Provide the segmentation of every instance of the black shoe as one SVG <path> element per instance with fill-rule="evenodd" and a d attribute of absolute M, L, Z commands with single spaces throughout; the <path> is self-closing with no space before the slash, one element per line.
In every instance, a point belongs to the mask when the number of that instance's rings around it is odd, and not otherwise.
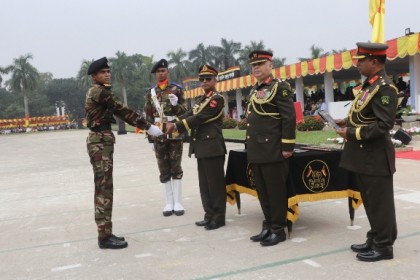
<path fill-rule="evenodd" d="M 113 234 L 112 233 L 111 238 L 113 238 L 121 241 L 125 241 L 125 238 L 121 236 L 117 236 Z"/>
<path fill-rule="evenodd" d="M 368 252 L 372 250 L 370 245 L 366 243 L 362 243 L 364 244 L 354 244 L 350 246 L 351 250 L 355 252 L 360 253 Z"/>
<path fill-rule="evenodd" d="M 173 210 L 169 211 L 165 211 L 161 212 L 163 213 L 163 216 L 168 217 L 166 216 L 171 216 L 173 214 Z"/>
<path fill-rule="evenodd" d="M 255 242 L 259 242 L 265 240 L 268 236 L 269 238 L 270 233 L 271 233 L 269 229 L 264 229 L 258 234 L 250 237 L 250 241 L 251 240 Z"/>
<path fill-rule="evenodd" d="M 277 244 L 286 240 L 286 235 L 284 231 L 283 231 L 279 233 L 271 233 L 267 238 L 260 242 L 261 245 L 264 246 L 270 246 L 277 245 Z"/>
<path fill-rule="evenodd" d="M 196 225 L 199 226 L 205 226 L 209 224 L 211 222 L 208 220 L 203 219 L 205 220 L 195 222 Z"/>
<path fill-rule="evenodd" d="M 126 241 L 122 241 L 118 239 L 112 238 L 114 237 L 110 237 L 103 240 L 99 240 L 98 242 L 99 248 L 104 249 L 120 249 L 125 248 L 129 245 L 128 244 Z"/>
<path fill-rule="evenodd" d="M 181 216 L 186 212 L 183 210 L 174 210 L 174 214 L 177 216 Z"/>
<path fill-rule="evenodd" d="M 212 221 L 213 222 L 209 222 L 206 226 L 205 224 L 205 229 L 208 230 L 214 230 L 219 228 L 225 225 L 224 223 L 222 224 L 217 224 L 216 222 Z"/>
<path fill-rule="evenodd" d="M 371 251 L 359 253 L 356 256 L 358 260 L 366 262 L 374 262 L 382 260 L 391 259 L 393 259 L 393 253 L 381 253 L 377 251 L 373 250 L 371 250 Z"/>

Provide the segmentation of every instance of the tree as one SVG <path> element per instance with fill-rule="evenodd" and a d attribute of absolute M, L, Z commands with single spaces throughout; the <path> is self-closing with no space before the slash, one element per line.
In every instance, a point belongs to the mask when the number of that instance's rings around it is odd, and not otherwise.
<path fill-rule="evenodd" d="M 281 67 L 285 65 L 286 58 L 280 58 L 274 57 L 273 60 L 273 68 L 277 68 Z"/>
<path fill-rule="evenodd" d="M 43 92 L 42 92 L 48 100 L 48 104 L 54 106 L 56 102 L 64 101 L 66 113 L 71 118 L 77 119 L 84 117 L 84 112 L 85 92 L 81 91 L 75 78 L 71 78 L 67 79 L 55 79 L 48 83 Z"/>
<path fill-rule="evenodd" d="M 185 58 L 187 57 L 187 53 L 180 48 L 176 51 L 171 51 L 167 53 L 167 55 L 169 59 L 168 61 L 169 65 L 173 65 L 170 69 L 170 71 L 171 79 L 178 82 L 179 83 L 181 83 L 184 78 L 188 76 L 189 76 L 190 73 L 187 68 Z"/>
<path fill-rule="evenodd" d="M 216 47 L 215 54 L 216 60 L 216 64 L 220 70 L 220 71 L 224 71 L 230 67 L 235 66 L 239 64 L 239 60 L 235 57 L 240 54 L 241 50 L 241 43 L 237 42 L 235 42 L 232 40 L 229 41 L 223 38 L 221 40 L 221 45 L 220 47 Z"/>
<path fill-rule="evenodd" d="M 135 66 L 135 70 L 132 77 L 132 80 L 129 84 L 127 90 L 127 96 L 130 100 L 130 104 L 136 104 L 131 107 L 141 112 L 144 106 L 145 95 L 147 90 L 154 82 L 154 76 L 150 72 L 153 66 L 153 57 L 150 57 L 139 54 L 133 54 L 131 58 Z"/>
<path fill-rule="evenodd" d="M 310 47 L 311 55 L 309 58 L 298 58 L 298 60 L 302 62 L 303 61 L 319 58 L 323 56 L 326 56 L 330 54 L 327 52 L 324 53 L 324 49 L 316 46 L 314 45 L 313 45 Z"/>
<path fill-rule="evenodd" d="M 26 54 L 16 59 L 14 59 L 14 63 L 6 68 L 5 71 L 12 74 L 11 78 L 8 82 L 8 84 L 13 91 L 19 93 L 23 93 L 24 103 L 25 117 L 29 117 L 28 100 L 28 93 L 36 89 L 39 77 L 39 74 L 36 68 L 29 63 L 28 61 L 34 57 L 30 54 Z"/>
<path fill-rule="evenodd" d="M 190 69 L 194 72 L 198 72 L 199 67 L 205 64 L 207 64 L 211 66 L 215 66 L 214 63 L 214 46 L 205 47 L 203 43 L 199 43 L 197 47 L 189 52 L 189 60 L 190 60 L 192 64 L 192 69 Z"/>
<path fill-rule="evenodd" d="M 127 87 L 132 77 L 135 70 L 135 65 L 132 60 L 132 58 L 128 56 L 123 52 L 117 51 L 116 58 L 111 58 L 110 60 L 112 71 L 112 78 L 118 83 L 121 88 L 121 93 L 122 91 L 124 105 L 128 106 L 127 95 Z"/>
<path fill-rule="evenodd" d="M 86 73 L 88 73 L 88 69 L 90 65 L 94 60 L 93 59 L 89 61 L 87 60 L 83 60 L 80 68 L 78 72 L 77 77 L 76 79 L 78 84 L 82 91 L 87 91 L 91 83 L 91 77 Z"/>
<path fill-rule="evenodd" d="M 345 48 L 341 49 L 337 49 L 339 50 L 333 49 L 332 49 L 331 53 L 334 54 L 342 53 L 343 52 L 347 51 L 347 49 Z"/>
<path fill-rule="evenodd" d="M 243 74 L 250 74 L 251 72 L 251 68 L 249 62 L 249 55 L 252 51 L 257 50 L 263 50 L 267 49 L 263 41 L 258 41 L 260 42 L 254 41 L 250 41 L 250 43 L 243 48 L 240 51 L 238 60 L 240 64 Z"/>
<path fill-rule="evenodd" d="M 7 73 L 5 68 L 0 67 L 0 89 L 1 87 L 1 86 L 3 79 L 1 74 L 6 74 Z"/>

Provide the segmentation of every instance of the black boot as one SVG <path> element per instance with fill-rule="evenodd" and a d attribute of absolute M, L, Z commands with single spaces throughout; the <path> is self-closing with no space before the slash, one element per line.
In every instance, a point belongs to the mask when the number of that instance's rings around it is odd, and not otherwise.
<path fill-rule="evenodd" d="M 121 236 L 117 236 L 113 234 L 112 233 L 111 238 L 113 238 L 121 241 L 125 241 L 125 238 Z"/>
<path fill-rule="evenodd" d="M 111 236 L 105 239 L 101 240 L 98 241 L 99 248 L 104 249 L 119 249 L 126 248 L 128 245 L 129 244 L 125 241 L 120 240 L 115 238 Z"/>
<path fill-rule="evenodd" d="M 262 241 L 267 238 L 270 234 L 271 233 L 269 229 L 262 229 L 262 231 L 258 234 L 250 237 L 250 241 L 251 240 L 255 242 L 259 242 Z"/>
<path fill-rule="evenodd" d="M 286 235 L 284 231 L 282 231 L 278 233 L 272 233 L 265 239 L 260 242 L 261 245 L 264 246 L 270 246 L 277 245 L 277 244 L 286 240 Z"/>

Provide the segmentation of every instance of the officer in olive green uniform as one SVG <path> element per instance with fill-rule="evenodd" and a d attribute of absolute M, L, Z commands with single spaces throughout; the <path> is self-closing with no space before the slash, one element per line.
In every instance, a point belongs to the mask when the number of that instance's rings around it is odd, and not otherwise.
<path fill-rule="evenodd" d="M 183 171 L 181 165 L 183 146 L 183 142 L 182 135 L 169 135 L 169 137 L 148 137 L 156 156 L 160 173 L 160 181 L 162 184 L 166 202 L 163 211 L 163 216 L 169 216 L 174 213 L 179 216 L 184 214 L 184 208 L 181 203 L 182 199 L 182 183 Z M 146 96 L 145 106 L 146 120 L 156 124 L 174 120 L 176 116 L 186 113 L 185 100 L 181 85 L 169 81 L 169 76 L 168 63 L 165 59 L 161 59 L 153 67 L 151 71 L 156 76 L 157 84 L 149 90 Z"/>
<path fill-rule="evenodd" d="M 390 137 L 389 130 L 393 129 L 397 106 L 397 90 L 386 74 L 384 68 L 386 57 L 387 44 L 374 43 L 357 43 L 358 48 L 357 54 L 354 58 L 358 59 L 357 66 L 360 73 L 367 78 L 362 85 L 354 89 L 355 98 L 346 120 L 335 120 L 342 127 L 336 132 L 346 139 L 343 153 L 341 159 L 340 166 L 355 173 L 365 209 L 371 228 L 367 234 L 367 239 L 365 243 L 352 245 L 351 249 L 357 253 L 357 258 L 362 261 L 376 261 L 393 258 L 393 245 L 397 235 L 397 230 L 393 191 L 393 174 L 395 170 L 395 151 Z"/>
<path fill-rule="evenodd" d="M 113 174 L 113 156 L 115 140 L 114 134 L 111 130 L 111 123 L 116 123 L 113 114 L 117 116 L 132 125 L 142 129 L 147 129 L 149 134 L 157 136 L 162 135 L 161 129 L 145 121 L 142 117 L 132 110 L 124 106 L 111 91 L 110 80 L 111 76 L 107 58 L 104 57 L 93 62 L 88 69 L 88 75 L 92 75 L 93 84 L 86 94 L 85 108 L 87 125 L 90 130 L 87 140 L 87 148 L 94 174 L 95 191 L 94 195 L 95 211 L 95 220 L 97 225 L 98 235 L 98 243 L 100 248 L 106 248 L 117 249 L 127 247 L 127 243 L 123 237 L 118 237 L 112 234 L 112 225 L 113 183 L 112 172 Z"/>
<path fill-rule="evenodd" d="M 246 115 L 248 123 L 246 137 L 248 162 L 252 165 L 252 173 L 254 177 L 258 196 L 265 219 L 260 233 L 249 238 L 253 241 L 259 241 L 262 246 L 270 246 L 278 244 L 286 239 L 286 235 L 284 229 L 286 222 L 288 203 L 286 182 L 289 170 L 289 158 L 293 152 L 295 141 L 296 118 L 291 89 L 287 82 L 275 79 L 271 76 L 272 66 L 272 52 L 258 50 L 251 52 L 249 56 L 253 74 L 258 81 L 250 92 Z"/>
<path fill-rule="evenodd" d="M 226 188 L 224 166 L 226 148 L 222 132 L 222 126 L 224 115 L 224 106 L 225 102 L 223 96 L 215 91 L 215 86 L 217 82 L 217 70 L 207 65 L 203 65 L 199 70 L 199 79 L 205 94 L 197 98 L 196 103 L 192 109 L 184 114 L 177 118 L 174 126 L 168 126 L 168 132 L 175 128 L 181 133 L 191 129 L 191 139 L 189 149 L 189 156 L 194 153 L 197 160 L 200 192 L 202 203 L 204 210 L 204 220 L 196 222 L 196 226 L 203 226 L 208 230 L 213 230 L 225 225 L 226 199 Z"/>

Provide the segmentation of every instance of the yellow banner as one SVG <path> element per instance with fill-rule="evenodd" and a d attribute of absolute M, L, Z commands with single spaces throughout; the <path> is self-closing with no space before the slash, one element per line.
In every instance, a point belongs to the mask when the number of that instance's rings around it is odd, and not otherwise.
<path fill-rule="evenodd" d="M 376 43 L 384 43 L 385 41 L 384 36 L 385 14 L 385 0 L 370 0 L 369 9 L 369 21 L 372 26 L 372 37 L 371 42 Z"/>

